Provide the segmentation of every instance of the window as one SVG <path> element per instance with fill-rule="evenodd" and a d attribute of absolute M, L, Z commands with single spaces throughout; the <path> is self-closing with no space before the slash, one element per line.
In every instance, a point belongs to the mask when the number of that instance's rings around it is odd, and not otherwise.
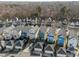
<path fill-rule="evenodd" d="M 21 45 L 20 41 L 18 41 L 14 44 L 17 46 L 21 46 Z"/>
<path fill-rule="evenodd" d="M 11 46 L 12 46 L 12 45 L 11 41 L 6 41 L 6 45 Z"/>

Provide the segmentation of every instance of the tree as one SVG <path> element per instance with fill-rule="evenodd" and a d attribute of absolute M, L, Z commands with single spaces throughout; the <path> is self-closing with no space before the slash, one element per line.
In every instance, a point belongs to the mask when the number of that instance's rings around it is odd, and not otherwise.
<path fill-rule="evenodd" d="M 39 17 L 41 13 L 41 7 L 39 5 L 36 9 L 36 10 L 38 14 Z"/>
<path fill-rule="evenodd" d="M 38 17 L 38 13 L 33 13 L 32 12 L 31 17 Z"/>
<path fill-rule="evenodd" d="M 10 18 L 10 14 L 9 13 L 5 13 L 2 15 L 3 19 L 3 20 L 8 19 Z"/>
<path fill-rule="evenodd" d="M 65 6 L 61 8 L 60 11 L 60 15 L 65 17 L 69 16 L 70 9 L 69 9 Z"/>

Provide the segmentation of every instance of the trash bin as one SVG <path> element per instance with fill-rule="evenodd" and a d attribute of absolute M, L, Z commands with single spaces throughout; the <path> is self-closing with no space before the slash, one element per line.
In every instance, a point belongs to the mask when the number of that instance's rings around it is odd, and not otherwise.
<path fill-rule="evenodd" d="M 61 47 L 64 45 L 64 36 L 63 35 L 59 35 L 58 38 L 57 45 Z"/>
<path fill-rule="evenodd" d="M 53 33 L 49 33 L 48 36 L 47 42 L 51 44 L 55 43 L 54 42 L 54 37 Z"/>

